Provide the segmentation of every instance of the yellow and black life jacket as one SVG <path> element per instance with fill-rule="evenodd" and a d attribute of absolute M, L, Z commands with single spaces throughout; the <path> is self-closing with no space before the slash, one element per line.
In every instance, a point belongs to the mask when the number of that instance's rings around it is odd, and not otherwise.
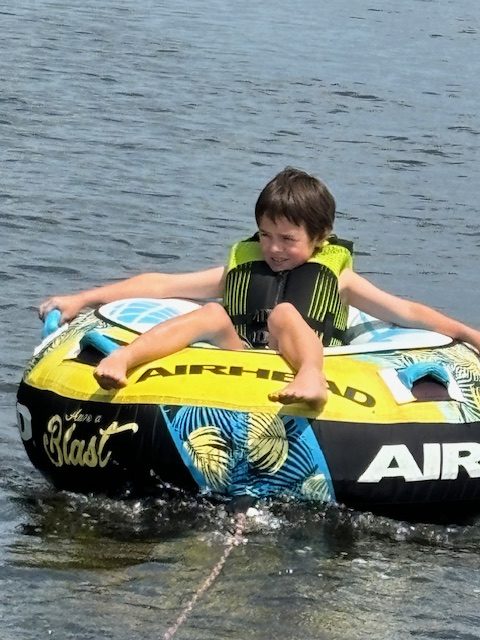
<path fill-rule="evenodd" d="M 352 267 L 353 243 L 332 236 L 317 250 L 307 262 L 291 270 L 274 273 L 263 259 L 257 233 L 249 239 L 237 243 L 231 248 L 227 269 L 224 297 L 224 305 L 239 335 L 249 341 L 251 345 L 258 348 L 268 344 L 267 320 L 270 312 L 279 302 L 289 302 L 294 305 L 308 324 L 322 339 L 324 346 L 345 344 L 344 332 L 347 326 L 348 309 L 341 301 L 338 288 L 338 278 L 343 269 Z"/>

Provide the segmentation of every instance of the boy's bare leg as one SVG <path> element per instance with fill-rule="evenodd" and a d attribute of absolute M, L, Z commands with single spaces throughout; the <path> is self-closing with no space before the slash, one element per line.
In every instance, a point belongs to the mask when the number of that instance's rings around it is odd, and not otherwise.
<path fill-rule="evenodd" d="M 217 303 L 208 303 L 201 308 L 159 324 L 137 338 L 130 344 L 115 351 L 101 361 L 95 370 L 94 375 L 101 387 L 105 389 L 121 388 L 127 384 L 127 371 L 140 364 L 172 354 L 199 340 L 209 341 L 216 346 L 228 349 L 244 349 L 244 344 L 236 333 L 231 321 L 223 307 Z"/>
<path fill-rule="evenodd" d="M 269 320 L 269 330 L 272 340 L 272 344 L 292 367 L 296 373 L 293 381 L 280 390 L 269 395 L 270 400 L 288 404 L 299 402 L 304 402 L 315 409 L 319 409 L 327 400 L 327 383 L 322 370 L 323 364 L 323 346 L 318 336 L 306 323 L 294 306 L 288 303 L 280 303 L 271 313 Z"/>

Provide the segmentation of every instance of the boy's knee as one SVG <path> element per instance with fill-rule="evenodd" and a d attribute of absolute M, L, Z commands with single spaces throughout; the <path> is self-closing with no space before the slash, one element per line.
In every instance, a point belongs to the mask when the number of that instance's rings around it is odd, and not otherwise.
<path fill-rule="evenodd" d="M 283 326 L 294 318 L 300 315 L 298 311 L 291 303 L 287 302 L 283 302 L 275 306 L 272 310 L 269 316 L 268 321 L 268 328 L 270 332 L 274 332 L 279 326 Z"/>
<path fill-rule="evenodd" d="M 223 306 L 219 303 L 215 302 L 208 302 L 201 307 L 206 316 L 212 323 L 216 325 L 227 322 L 232 323 L 226 311 Z"/>

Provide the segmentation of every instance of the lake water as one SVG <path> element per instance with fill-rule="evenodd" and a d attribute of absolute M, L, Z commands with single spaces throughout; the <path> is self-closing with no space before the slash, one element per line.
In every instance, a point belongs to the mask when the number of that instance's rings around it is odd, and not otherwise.
<path fill-rule="evenodd" d="M 423 301 L 478 327 L 480 300 L 476 262 L 479 250 L 480 23 L 476 0 L 328 1 L 200 2 L 18 0 L 1 4 L 0 79 L 1 240 L 0 267 L 0 639 L 161 639 L 223 555 L 233 526 L 221 507 L 184 500 L 118 501 L 55 492 L 28 463 L 15 424 L 15 390 L 39 334 L 36 306 L 45 297 L 151 270 L 179 271 L 211 266 L 224 261 L 228 244 L 251 233 L 255 199 L 267 180 L 288 164 L 321 176 L 334 191 L 339 209 L 337 234 L 355 240 L 357 270 L 392 292 Z M 480 638 L 480 523 L 446 526 L 414 525 L 339 509 L 273 505 L 248 518 L 242 544 L 232 549 L 223 569 L 176 633 L 176 639 L 286 640 L 469 639 Z"/>

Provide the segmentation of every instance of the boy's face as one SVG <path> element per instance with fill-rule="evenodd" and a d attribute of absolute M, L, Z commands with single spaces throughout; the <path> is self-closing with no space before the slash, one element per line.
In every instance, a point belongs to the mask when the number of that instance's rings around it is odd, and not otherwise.
<path fill-rule="evenodd" d="M 273 271 L 278 272 L 292 269 L 304 263 L 309 259 L 320 242 L 320 238 L 311 239 L 304 226 L 298 226 L 290 222 L 286 218 L 282 217 L 274 221 L 264 215 L 261 219 L 259 225 L 259 238 L 262 253 L 265 261 Z"/>

